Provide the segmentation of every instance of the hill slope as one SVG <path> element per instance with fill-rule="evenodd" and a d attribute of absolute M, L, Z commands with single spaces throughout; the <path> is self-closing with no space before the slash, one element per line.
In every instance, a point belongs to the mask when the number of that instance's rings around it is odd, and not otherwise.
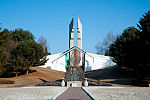
<path fill-rule="evenodd" d="M 103 82 L 110 83 L 114 86 L 147 86 L 147 83 L 143 82 L 145 81 L 139 80 L 138 80 L 136 75 L 135 75 L 130 71 L 122 67 L 122 68 L 115 66 L 111 66 L 113 67 L 109 67 L 101 69 L 90 71 L 86 72 L 85 75 L 88 78 L 98 80 Z"/>
<path fill-rule="evenodd" d="M 6 80 L 15 81 L 15 84 L 0 84 L 0 87 L 4 87 L 17 86 L 33 85 L 41 83 L 48 81 L 57 80 L 63 78 L 65 75 L 65 73 L 60 71 L 53 70 L 48 68 L 32 67 L 29 69 L 34 70 L 36 71 L 31 73 L 30 73 L 27 75 L 22 75 L 17 77 L 9 78 L 0 78 L 0 81 Z"/>

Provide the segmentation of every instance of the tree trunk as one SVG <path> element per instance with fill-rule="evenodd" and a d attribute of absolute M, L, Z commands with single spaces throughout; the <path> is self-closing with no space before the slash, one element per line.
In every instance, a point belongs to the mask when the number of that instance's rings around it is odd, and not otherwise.
<path fill-rule="evenodd" d="M 29 71 L 27 70 L 26 74 L 28 75 Z"/>

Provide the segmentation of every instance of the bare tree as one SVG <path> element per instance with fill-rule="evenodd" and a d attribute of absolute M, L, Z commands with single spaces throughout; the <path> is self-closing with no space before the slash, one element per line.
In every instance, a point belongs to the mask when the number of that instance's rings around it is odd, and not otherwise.
<path fill-rule="evenodd" d="M 113 42 L 116 38 L 116 37 L 111 30 L 107 35 L 103 42 L 102 43 L 98 41 L 98 42 L 95 47 L 95 48 L 97 52 L 97 54 L 105 55 L 106 53 L 109 49 L 109 47 Z"/>
<path fill-rule="evenodd" d="M 47 39 L 42 36 L 40 36 L 38 40 L 38 44 L 39 42 L 43 47 L 43 48 L 47 47 Z"/>
<path fill-rule="evenodd" d="M 95 47 L 97 55 L 98 54 L 99 54 L 103 55 L 104 53 L 104 48 L 102 47 L 104 47 L 102 43 L 99 41 L 98 42 Z"/>
<path fill-rule="evenodd" d="M 47 43 L 47 39 L 42 36 L 40 38 L 39 36 L 38 43 L 40 43 L 42 45 L 46 56 L 47 55 L 49 54 L 47 49 L 48 45 Z"/>
<path fill-rule="evenodd" d="M 116 37 L 111 30 L 107 35 L 105 41 L 104 39 L 104 43 L 103 44 L 107 47 L 108 47 L 112 44 Z"/>

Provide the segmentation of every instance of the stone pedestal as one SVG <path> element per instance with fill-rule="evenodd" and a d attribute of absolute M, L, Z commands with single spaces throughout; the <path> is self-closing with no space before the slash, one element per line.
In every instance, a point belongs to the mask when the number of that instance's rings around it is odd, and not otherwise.
<path fill-rule="evenodd" d="M 67 87 L 82 87 L 82 82 L 80 81 L 68 81 L 67 83 Z"/>
<path fill-rule="evenodd" d="M 67 82 L 70 81 L 79 81 L 84 82 L 84 78 L 85 78 L 83 70 L 81 67 L 68 67 L 67 71 L 65 75 L 65 78 Z"/>
<path fill-rule="evenodd" d="M 65 75 L 65 79 L 67 79 L 65 81 L 67 82 L 67 86 L 70 87 L 81 87 L 82 86 L 82 82 L 84 82 L 84 78 L 85 78 L 83 70 L 81 67 L 68 67 L 67 71 Z"/>

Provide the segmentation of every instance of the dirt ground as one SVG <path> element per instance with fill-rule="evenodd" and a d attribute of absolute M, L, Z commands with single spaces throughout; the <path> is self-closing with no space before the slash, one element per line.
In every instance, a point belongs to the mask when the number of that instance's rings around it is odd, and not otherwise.
<path fill-rule="evenodd" d="M 100 81 L 113 84 L 111 85 L 114 86 L 121 86 L 125 87 L 136 86 L 148 86 L 148 84 L 142 81 L 137 80 L 136 75 L 134 75 L 130 72 L 123 68 L 118 67 L 116 66 L 112 66 L 114 67 L 109 67 L 102 69 L 95 70 L 87 72 L 85 72 L 85 77 L 91 79 Z M 22 75 L 17 77 L 9 78 L 0 78 L 0 81 L 7 80 L 13 81 L 16 83 L 12 84 L 0 84 L 0 88 L 13 87 L 27 86 L 31 86 L 45 82 L 50 81 L 57 80 L 65 77 L 65 72 L 58 71 L 47 68 L 35 67 L 34 67 L 29 68 L 35 72 L 30 73 L 27 75 Z"/>
<path fill-rule="evenodd" d="M 135 86 L 146 87 L 148 86 L 148 83 L 147 82 L 143 80 L 140 80 L 136 77 L 138 76 L 132 73 L 132 72 L 128 70 L 123 67 L 111 66 L 113 67 L 102 68 L 104 69 L 99 69 L 91 71 L 85 73 L 85 76 L 88 78 L 97 80 L 108 83 L 112 84 L 112 86 L 119 86 L 128 87 L 133 86 L 131 87 Z"/>
<path fill-rule="evenodd" d="M 63 78 L 65 76 L 65 72 L 58 71 L 47 68 L 36 67 L 32 67 L 29 69 L 34 70 L 36 71 L 31 73 L 30 73 L 27 75 L 23 75 L 11 78 L 0 78 L 0 81 L 5 80 L 15 81 L 15 83 L 13 84 L 0 84 L 0 88 L 14 87 L 21 86 L 35 85 L 36 84 L 43 83 L 43 82 L 55 80 Z"/>

